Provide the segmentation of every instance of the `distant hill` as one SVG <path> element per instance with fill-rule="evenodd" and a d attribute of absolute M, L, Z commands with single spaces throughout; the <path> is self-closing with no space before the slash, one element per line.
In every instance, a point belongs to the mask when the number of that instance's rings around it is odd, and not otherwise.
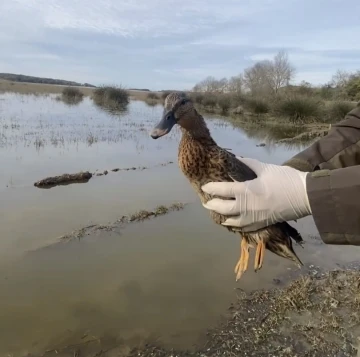
<path fill-rule="evenodd" d="M 148 92 L 151 90 L 144 88 L 145 89 L 137 88 L 129 88 L 130 91 L 144 91 Z"/>
<path fill-rule="evenodd" d="M 46 78 L 31 76 L 24 75 L 20 74 L 4 73 L 0 73 L 0 79 L 16 82 L 38 83 L 46 84 L 61 85 L 72 86 L 93 87 L 97 87 L 93 85 L 88 83 L 84 83 L 82 84 L 77 82 L 71 81 L 62 80 L 60 79 Z"/>

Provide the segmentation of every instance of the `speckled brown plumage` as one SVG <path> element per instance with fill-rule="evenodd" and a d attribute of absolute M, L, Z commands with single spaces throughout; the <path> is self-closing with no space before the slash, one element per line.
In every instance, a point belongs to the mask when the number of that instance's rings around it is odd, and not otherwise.
<path fill-rule="evenodd" d="M 256 174 L 248 167 L 237 159 L 234 154 L 218 146 L 211 136 L 204 119 L 196 110 L 191 101 L 182 93 L 170 93 L 165 101 L 164 118 L 170 120 L 169 113 L 174 116 L 175 122 L 181 127 L 182 137 L 179 145 L 178 158 L 179 167 L 187 178 L 199 196 L 200 200 L 204 203 L 213 198 L 201 190 L 202 186 L 208 182 L 233 181 L 244 181 L 256 178 Z M 292 260 L 299 265 L 303 265 L 293 250 L 291 237 L 298 243 L 302 243 L 302 239 L 299 233 L 292 227 L 285 222 L 269 226 L 264 229 L 249 233 L 239 233 L 242 237 L 241 246 L 241 257 L 235 268 L 238 280 L 247 268 L 249 256 L 248 247 L 256 247 L 255 270 L 261 269 L 265 248 L 282 257 Z M 227 217 L 210 210 L 211 217 L 217 225 L 223 223 Z M 154 139 L 165 134 L 169 131 L 159 133 L 159 129 L 155 129 Z M 239 232 L 239 228 L 223 226 L 230 231 Z M 166 119 L 162 123 L 166 125 Z"/>

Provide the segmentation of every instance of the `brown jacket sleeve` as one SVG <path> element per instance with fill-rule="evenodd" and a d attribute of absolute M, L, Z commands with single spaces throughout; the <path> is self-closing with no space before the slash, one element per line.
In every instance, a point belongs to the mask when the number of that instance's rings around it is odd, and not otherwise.
<path fill-rule="evenodd" d="M 343 121 L 333 126 L 328 135 L 322 138 L 303 151 L 296 155 L 284 164 L 302 171 L 311 171 L 307 178 L 307 189 L 314 220 L 323 241 L 329 244 L 345 244 L 360 245 L 360 105 L 348 113 Z"/>

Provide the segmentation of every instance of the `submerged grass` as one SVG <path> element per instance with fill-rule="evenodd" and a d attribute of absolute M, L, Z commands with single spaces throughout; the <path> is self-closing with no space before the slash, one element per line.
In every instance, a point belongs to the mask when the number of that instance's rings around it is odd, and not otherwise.
<path fill-rule="evenodd" d="M 80 239 L 87 235 L 101 230 L 110 231 L 114 230 L 119 224 L 123 224 L 143 221 L 152 218 L 165 215 L 171 212 L 178 211 L 182 210 L 186 204 L 184 203 L 177 202 L 168 206 L 162 205 L 158 206 L 153 210 L 140 210 L 134 213 L 120 217 L 117 221 L 112 224 L 108 225 L 94 224 L 88 226 L 59 237 L 59 240 L 64 241 L 70 241 L 74 239 Z"/>
<path fill-rule="evenodd" d="M 155 217 L 164 215 L 173 211 L 178 211 L 184 208 L 184 204 L 182 203 L 175 203 L 169 206 L 167 206 L 161 205 L 155 208 L 153 211 L 141 210 L 129 216 L 124 216 L 124 219 L 130 221 L 128 222 L 141 221 L 151 218 L 149 217 Z"/>

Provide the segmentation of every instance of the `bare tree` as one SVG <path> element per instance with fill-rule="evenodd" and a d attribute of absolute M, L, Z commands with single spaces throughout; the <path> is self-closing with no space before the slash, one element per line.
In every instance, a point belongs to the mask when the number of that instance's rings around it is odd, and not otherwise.
<path fill-rule="evenodd" d="M 331 85 L 335 87 L 336 88 L 344 88 L 349 82 L 351 78 L 351 73 L 343 70 L 337 70 L 337 71 L 332 77 L 331 81 Z"/>
<path fill-rule="evenodd" d="M 196 91 L 222 93 L 227 92 L 225 91 L 240 93 L 246 88 L 250 91 L 252 95 L 260 96 L 261 95 L 277 95 L 280 88 L 289 85 L 289 83 L 293 78 L 295 73 L 295 69 L 290 63 L 286 52 L 280 51 L 274 58 L 272 61 L 266 60 L 256 63 L 251 67 L 245 69 L 244 74 L 232 77 L 229 79 L 223 78 L 219 80 L 211 76 L 209 76 L 194 86 L 193 90 Z"/>
<path fill-rule="evenodd" d="M 269 71 L 268 68 L 270 64 L 269 61 L 263 61 L 257 63 L 253 66 L 244 70 L 244 83 L 246 88 L 250 91 L 252 95 L 260 95 L 264 94 L 269 91 L 267 78 L 266 77 L 266 73 Z"/>
<path fill-rule="evenodd" d="M 221 93 L 225 92 L 228 85 L 228 81 L 225 77 L 219 80 L 211 76 L 209 76 L 194 86 L 193 90 L 195 91 L 208 92 L 212 92 Z"/>
<path fill-rule="evenodd" d="M 289 61 L 286 52 L 280 51 L 274 58 L 272 61 L 266 60 L 257 63 L 252 67 L 245 70 L 244 77 L 247 88 L 255 95 L 272 93 L 270 94 L 276 95 L 281 87 L 287 86 L 294 76 L 295 70 Z"/>
<path fill-rule="evenodd" d="M 266 76 L 269 86 L 272 90 L 276 96 L 278 92 L 281 87 L 288 86 L 290 82 L 293 78 L 295 74 L 295 68 L 291 64 L 288 59 L 288 54 L 284 51 L 280 51 L 274 58 L 270 65 L 268 67 Z"/>
<path fill-rule="evenodd" d="M 234 93 L 238 94 L 242 93 L 244 85 L 244 80 L 242 75 L 240 73 L 238 76 L 234 76 L 229 79 L 228 84 L 228 91 Z"/>

